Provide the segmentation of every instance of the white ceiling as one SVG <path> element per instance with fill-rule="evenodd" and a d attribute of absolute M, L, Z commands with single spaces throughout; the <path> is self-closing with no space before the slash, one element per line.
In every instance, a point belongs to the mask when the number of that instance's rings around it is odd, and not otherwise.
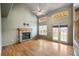
<path fill-rule="evenodd" d="M 32 12 L 34 11 L 39 11 L 37 9 L 38 5 L 40 9 L 44 11 L 44 13 L 45 14 L 56 9 L 57 9 L 66 5 L 69 5 L 71 3 L 29 3 L 27 4 L 26 4 L 30 9 Z M 33 13 L 35 14 L 38 16 L 44 15 L 43 14 L 39 15 L 37 15 L 37 13 L 35 12 Z"/>
<path fill-rule="evenodd" d="M 35 15 L 39 16 L 47 14 L 47 13 L 59 8 L 65 6 L 65 5 L 69 5 L 69 3 L 24 3 L 23 2 L 24 6 L 28 6 L 26 8 L 28 7 L 31 11 L 32 12 L 35 14 Z M 2 14 L 2 16 L 7 16 L 10 8 L 11 6 L 11 4 L 10 3 L 4 4 L 6 3 L 2 4 L 1 5 L 2 12 L 1 10 Z M 43 11 L 42 14 L 38 15 L 37 13 L 38 11 L 37 7 L 38 7 Z M 32 11 L 37 11 L 35 12 Z M 15 3 L 14 2 L 14 4 L 15 4 Z M 6 11 L 5 12 L 5 10 L 6 10 Z"/>
<path fill-rule="evenodd" d="M 79 3 L 74 3 L 74 7 L 77 8 L 79 8 Z"/>

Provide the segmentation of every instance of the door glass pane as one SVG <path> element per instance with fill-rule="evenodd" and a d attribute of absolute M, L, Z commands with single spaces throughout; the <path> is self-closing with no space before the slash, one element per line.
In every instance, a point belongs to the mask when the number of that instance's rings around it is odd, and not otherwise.
<path fill-rule="evenodd" d="M 53 32 L 52 30 L 53 34 L 53 40 L 58 40 L 59 30 L 58 32 L 58 27 L 53 27 Z"/>
<path fill-rule="evenodd" d="M 60 41 L 67 42 L 67 41 L 68 37 L 67 39 L 68 28 L 66 27 L 60 27 Z"/>

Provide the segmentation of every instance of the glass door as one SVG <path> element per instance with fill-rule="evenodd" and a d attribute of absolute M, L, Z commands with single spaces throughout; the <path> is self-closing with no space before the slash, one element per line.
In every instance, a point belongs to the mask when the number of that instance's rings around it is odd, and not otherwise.
<path fill-rule="evenodd" d="M 63 42 L 63 43 L 67 43 L 68 37 L 68 27 L 65 25 L 61 25 L 59 26 L 53 26 L 52 31 L 52 36 L 53 34 L 52 38 L 54 41 Z"/>
<path fill-rule="evenodd" d="M 53 34 L 52 38 L 53 36 L 53 40 L 58 41 L 59 37 L 59 30 L 58 26 L 53 26 L 52 32 L 53 32 L 52 36 Z"/>
<path fill-rule="evenodd" d="M 60 40 L 61 42 L 65 42 L 66 44 L 68 37 L 68 27 L 66 26 L 60 26 Z"/>

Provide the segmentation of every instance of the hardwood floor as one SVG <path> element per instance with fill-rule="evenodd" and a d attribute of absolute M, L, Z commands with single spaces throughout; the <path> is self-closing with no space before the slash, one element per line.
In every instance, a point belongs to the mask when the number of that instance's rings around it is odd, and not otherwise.
<path fill-rule="evenodd" d="M 31 40 L 20 43 L 7 46 L 3 47 L 2 50 L 2 56 L 73 56 L 74 54 L 73 47 L 69 45 L 66 45 L 59 43 L 49 41 L 40 39 L 36 40 Z"/>

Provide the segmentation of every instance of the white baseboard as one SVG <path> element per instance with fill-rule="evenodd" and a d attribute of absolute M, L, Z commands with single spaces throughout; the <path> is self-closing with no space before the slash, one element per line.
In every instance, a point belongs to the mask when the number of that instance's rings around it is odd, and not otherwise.
<path fill-rule="evenodd" d="M 7 42 L 3 42 L 2 46 L 5 46 L 10 45 L 16 43 L 15 41 L 9 41 Z"/>
<path fill-rule="evenodd" d="M 1 57 L 1 53 L 2 49 L 0 45 L 0 47 L 0 55 Z"/>
<path fill-rule="evenodd" d="M 77 56 L 76 52 L 73 46 L 74 51 L 74 55 Z"/>

